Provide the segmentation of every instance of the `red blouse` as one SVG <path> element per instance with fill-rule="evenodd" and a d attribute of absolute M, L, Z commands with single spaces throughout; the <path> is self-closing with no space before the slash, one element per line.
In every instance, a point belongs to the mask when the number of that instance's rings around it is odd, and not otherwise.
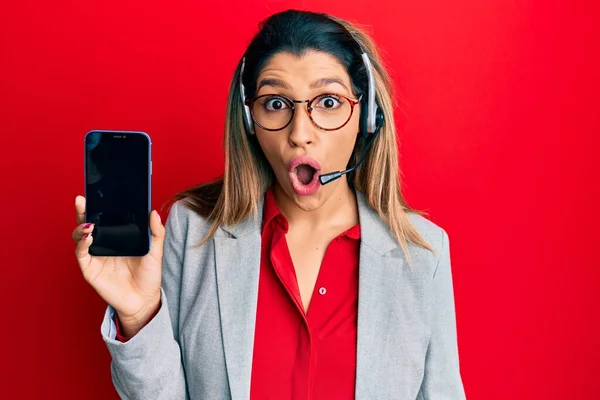
<path fill-rule="evenodd" d="M 353 399 L 355 390 L 359 249 L 360 227 L 356 225 L 332 240 L 326 251 L 318 276 L 308 311 L 304 312 L 294 268 L 286 240 L 288 222 L 277 207 L 272 192 L 267 191 L 263 215 L 262 246 L 251 386 L 251 400 L 282 399 L 304 399 L 309 400 Z"/>

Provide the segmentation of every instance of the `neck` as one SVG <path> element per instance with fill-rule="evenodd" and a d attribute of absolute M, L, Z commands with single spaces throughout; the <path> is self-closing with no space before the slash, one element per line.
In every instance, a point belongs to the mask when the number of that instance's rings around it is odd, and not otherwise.
<path fill-rule="evenodd" d="M 309 229 L 317 229 L 326 228 L 334 226 L 345 226 L 350 227 L 358 223 L 358 212 L 355 193 L 349 186 L 346 177 L 338 181 L 330 194 L 318 208 L 308 209 L 301 208 L 293 199 L 289 198 L 278 183 L 275 184 L 273 192 L 275 200 L 279 208 L 288 221 L 291 226 L 300 226 Z"/>

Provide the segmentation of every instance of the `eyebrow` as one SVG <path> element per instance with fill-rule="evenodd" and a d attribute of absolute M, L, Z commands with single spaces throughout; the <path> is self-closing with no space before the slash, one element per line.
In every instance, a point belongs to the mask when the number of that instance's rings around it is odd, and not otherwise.
<path fill-rule="evenodd" d="M 257 92 L 264 86 L 278 87 L 286 89 L 291 89 L 291 86 L 284 81 L 280 79 L 272 78 L 263 78 L 259 83 L 257 87 L 256 92 Z"/>
<path fill-rule="evenodd" d="M 338 83 L 348 91 L 349 91 L 348 87 L 346 86 L 341 78 L 334 76 L 332 77 L 327 77 L 319 79 L 309 85 L 311 89 L 323 87 L 333 83 Z"/>
<path fill-rule="evenodd" d="M 346 86 L 341 78 L 333 76 L 334 77 L 327 77 L 319 79 L 310 84 L 308 88 L 314 89 L 323 87 L 333 83 L 338 83 L 348 91 L 349 91 L 348 87 Z M 291 86 L 286 82 L 280 79 L 274 78 L 265 78 L 261 79 L 257 87 L 256 92 L 258 92 L 262 87 L 266 86 L 277 87 L 286 89 L 291 90 Z"/>

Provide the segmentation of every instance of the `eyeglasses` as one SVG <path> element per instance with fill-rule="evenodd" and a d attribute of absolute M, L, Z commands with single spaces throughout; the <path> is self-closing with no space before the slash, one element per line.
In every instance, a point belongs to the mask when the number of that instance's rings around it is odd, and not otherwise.
<path fill-rule="evenodd" d="M 293 100 L 285 96 L 278 94 L 266 94 L 250 99 L 246 99 L 245 104 L 250 108 L 252 117 L 255 123 L 261 128 L 268 131 L 278 131 L 287 127 L 291 122 L 294 116 L 296 107 L 294 104 L 307 103 L 307 110 L 310 118 L 314 125 L 323 130 L 328 131 L 332 131 L 340 129 L 348 123 L 352 116 L 354 107 L 360 102 L 362 95 L 356 100 L 337 94 L 329 93 L 316 96 L 309 100 Z"/>

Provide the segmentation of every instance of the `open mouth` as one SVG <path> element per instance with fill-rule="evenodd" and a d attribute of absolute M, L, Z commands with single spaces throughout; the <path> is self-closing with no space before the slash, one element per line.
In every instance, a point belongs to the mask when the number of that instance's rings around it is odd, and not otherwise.
<path fill-rule="evenodd" d="M 316 193 L 320 185 L 318 178 L 320 170 L 320 164 L 315 160 L 306 156 L 301 157 L 297 157 L 292 160 L 289 165 L 289 175 L 292 186 L 295 192 L 299 195 L 308 195 Z"/>
<path fill-rule="evenodd" d="M 307 164 L 301 164 L 295 168 L 295 173 L 298 179 L 302 184 L 307 185 L 314 179 L 314 176 L 316 172 L 316 169 L 311 166 Z"/>

